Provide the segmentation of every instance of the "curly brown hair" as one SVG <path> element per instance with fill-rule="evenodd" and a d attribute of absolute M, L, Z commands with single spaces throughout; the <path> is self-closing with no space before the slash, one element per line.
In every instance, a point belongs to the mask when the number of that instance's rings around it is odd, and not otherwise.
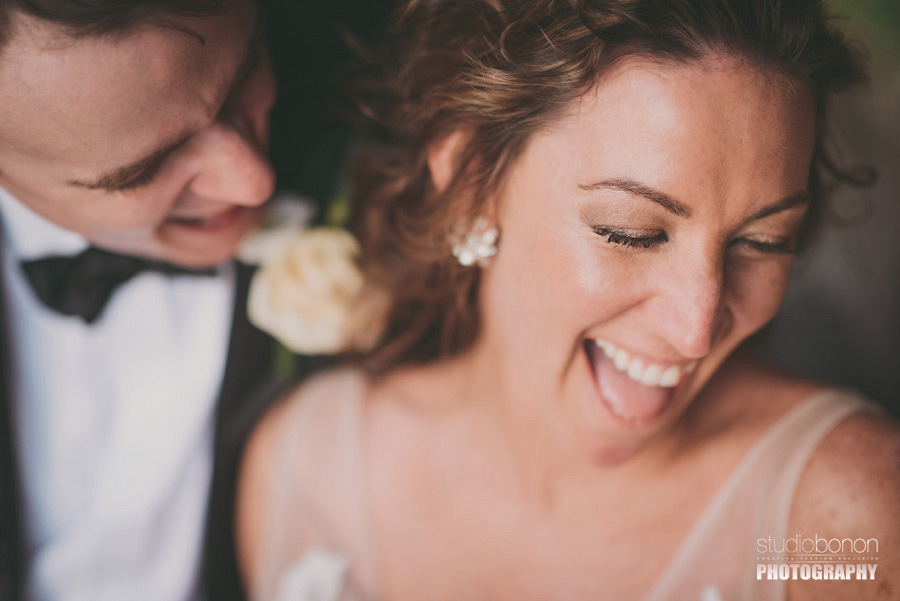
<path fill-rule="evenodd" d="M 626 58 L 639 57 L 667 64 L 692 64 L 712 55 L 734 56 L 752 68 L 765 70 L 811 89 L 817 112 L 818 136 L 809 183 L 813 200 L 805 228 L 807 232 L 821 213 L 824 175 L 837 173 L 823 149 L 825 103 L 831 92 L 863 82 L 866 77 L 857 53 L 831 25 L 820 0 L 410 0 L 398 13 L 383 53 L 373 56 L 365 76 L 358 79 L 357 100 L 372 129 L 352 176 L 356 230 L 362 243 L 364 268 L 373 283 L 388 290 L 393 298 L 383 339 L 364 361 L 376 374 L 403 364 L 426 362 L 464 352 L 479 333 L 478 291 L 480 269 L 460 267 L 449 252 L 448 240 L 454 225 L 480 215 L 530 135 L 591 89 L 610 68 Z M 427 160 L 429 148 L 460 130 L 467 135 L 449 185 L 439 191 L 433 183 Z"/>

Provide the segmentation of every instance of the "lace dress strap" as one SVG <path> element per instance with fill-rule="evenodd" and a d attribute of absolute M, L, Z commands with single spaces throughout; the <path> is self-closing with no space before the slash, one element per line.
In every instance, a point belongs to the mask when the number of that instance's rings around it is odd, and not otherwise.
<path fill-rule="evenodd" d="M 349 370 L 340 370 L 316 376 L 286 399 L 273 448 L 268 492 L 252 593 L 253 601 L 332 601 L 367 601 L 375 598 L 377 572 L 366 507 L 366 478 L 363 461 L 363 405 L 367 384 L 364 374 Z"/>
<path fill-rule="evenodd" d="M 789 516 L 796 487 L 801 474 L 809 459 L 824 437 L 842 420 L 861 410 L 878 410 L 874 405 L 851 391 L 828 389 L 815 393 L 780 419 L 757 440 L 713 498 L 657 581 L 646 601 L 661 601 L 666 599 L 741 601 L 782 601 L 787 593 L 785 581 L 756 581 L 757 539 L 772 537 L 777 540 L 786 536 Z"/>

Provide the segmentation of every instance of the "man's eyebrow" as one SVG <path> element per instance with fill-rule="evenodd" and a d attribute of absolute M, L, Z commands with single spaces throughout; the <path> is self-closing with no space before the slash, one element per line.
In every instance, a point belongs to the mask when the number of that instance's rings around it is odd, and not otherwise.
<path fill-rule="evenodd" d="M 121 187 L 154 173 L 162 164 L 168 156 L 186 143 L 193 134 L 184 135 L 154 151 L 149 155 L 127 165 L 112 170 L 91 181 L 73 180 L 68 181 L 70 185 L 94 190 L 101 189 L 113 189 Z"/>
<path fill-rule="evenodd" d="M 68 184 L 93 190 L 102 189 L 116 189 L 148 176 L 152 176 L 170 154 L 176 151 L 188 141 L 194 132 L 180 134 L 174 141 L 167 143 L 144 157 L 124 166 L 113 169 L 93 180 L 86 181 L 80 180 L 70 180 Z M 261 58 L 263 45 L 261 25 L 257 20 L 248 41 L 244 56 L 224 97 L 223 106 L 228 103 L 235 93 L 240 90 L 253 74 L 258 65 Z"/>
<path fill-rule="evenodd" d="M 232 98 L 236 92 L 242 89 L 255 72 L 262 58 L 264 45 L 262 28 L 261 24 L 257 21 L 248 41 L 244 56 L 237 70 L 227 93 L 225 103 Z"/>
<path fill-rule="evenodd" d="M 624 192 L 630 195 L 643 197 L 661 206 L 674 215 L 681 217 L 689 217 L 690 213 L 688 209 L 678 202 L 666 194 L 640 183 L 629 179 L 621 178 L 616 178 L 586 185 L 579 185 L 580 189 L 587 190 L 610 189 Z"/>

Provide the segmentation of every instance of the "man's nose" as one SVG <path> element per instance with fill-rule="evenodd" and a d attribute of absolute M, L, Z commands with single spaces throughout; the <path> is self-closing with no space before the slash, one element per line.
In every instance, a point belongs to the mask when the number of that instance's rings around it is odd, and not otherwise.
<path fill-rule="evenodd" d="M 196 173 L 189 186 L 191 194 L 209 200 L 243 206 L 256 206 L 263 203 L 273 194 L 275 186 L 275 174 L 265 148 L 265 142 L 251 132 L 224 122 L 220 122 L 211 126 L 200 134 L 198 164 Z"/>
<path fill-rule="evenodd" d="M 720 257 L 710 254 L 704 256 L 696 257 L 670 272 L 672 277 L 668 280 L 667 292 L 663 297 L 664 307 L 662 328 L 668 341 L 683 357 L 700 358 L 709 354 L 716 342 L 725 316 L 724 300 L 726 283 L 724 262 Z"/>

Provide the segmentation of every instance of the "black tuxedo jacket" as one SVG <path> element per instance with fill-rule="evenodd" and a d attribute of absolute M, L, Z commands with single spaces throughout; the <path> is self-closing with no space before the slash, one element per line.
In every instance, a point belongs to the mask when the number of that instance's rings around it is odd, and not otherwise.
<path fill-rule="evenodd" d="M 237 567 L 234 540 L 234 516 L 237 473 L 241 454 L 248 434 L 269 405 L 289 383 L 275 378 L 271 370 L 277 343 L 273 339 L 249 323 L 246 313 L 246 299 L 253 268 L 237 263 L 237 292 L 225 372 L 218 401 L 214 442 L 214 464 L 212 482 L 209 494 L 201 585 L 208 601 L 241 601 L 244 597 Z M 0 601 L 18 601 L 24 598 L 22 592 L 25 564 L 23 519 L 13 436 L 9 390 L 9 349 L 4 293 L 0 287 L 0 383 Z M 311 371 L 320 360 L 301 359 L 292 381 Z"/>

